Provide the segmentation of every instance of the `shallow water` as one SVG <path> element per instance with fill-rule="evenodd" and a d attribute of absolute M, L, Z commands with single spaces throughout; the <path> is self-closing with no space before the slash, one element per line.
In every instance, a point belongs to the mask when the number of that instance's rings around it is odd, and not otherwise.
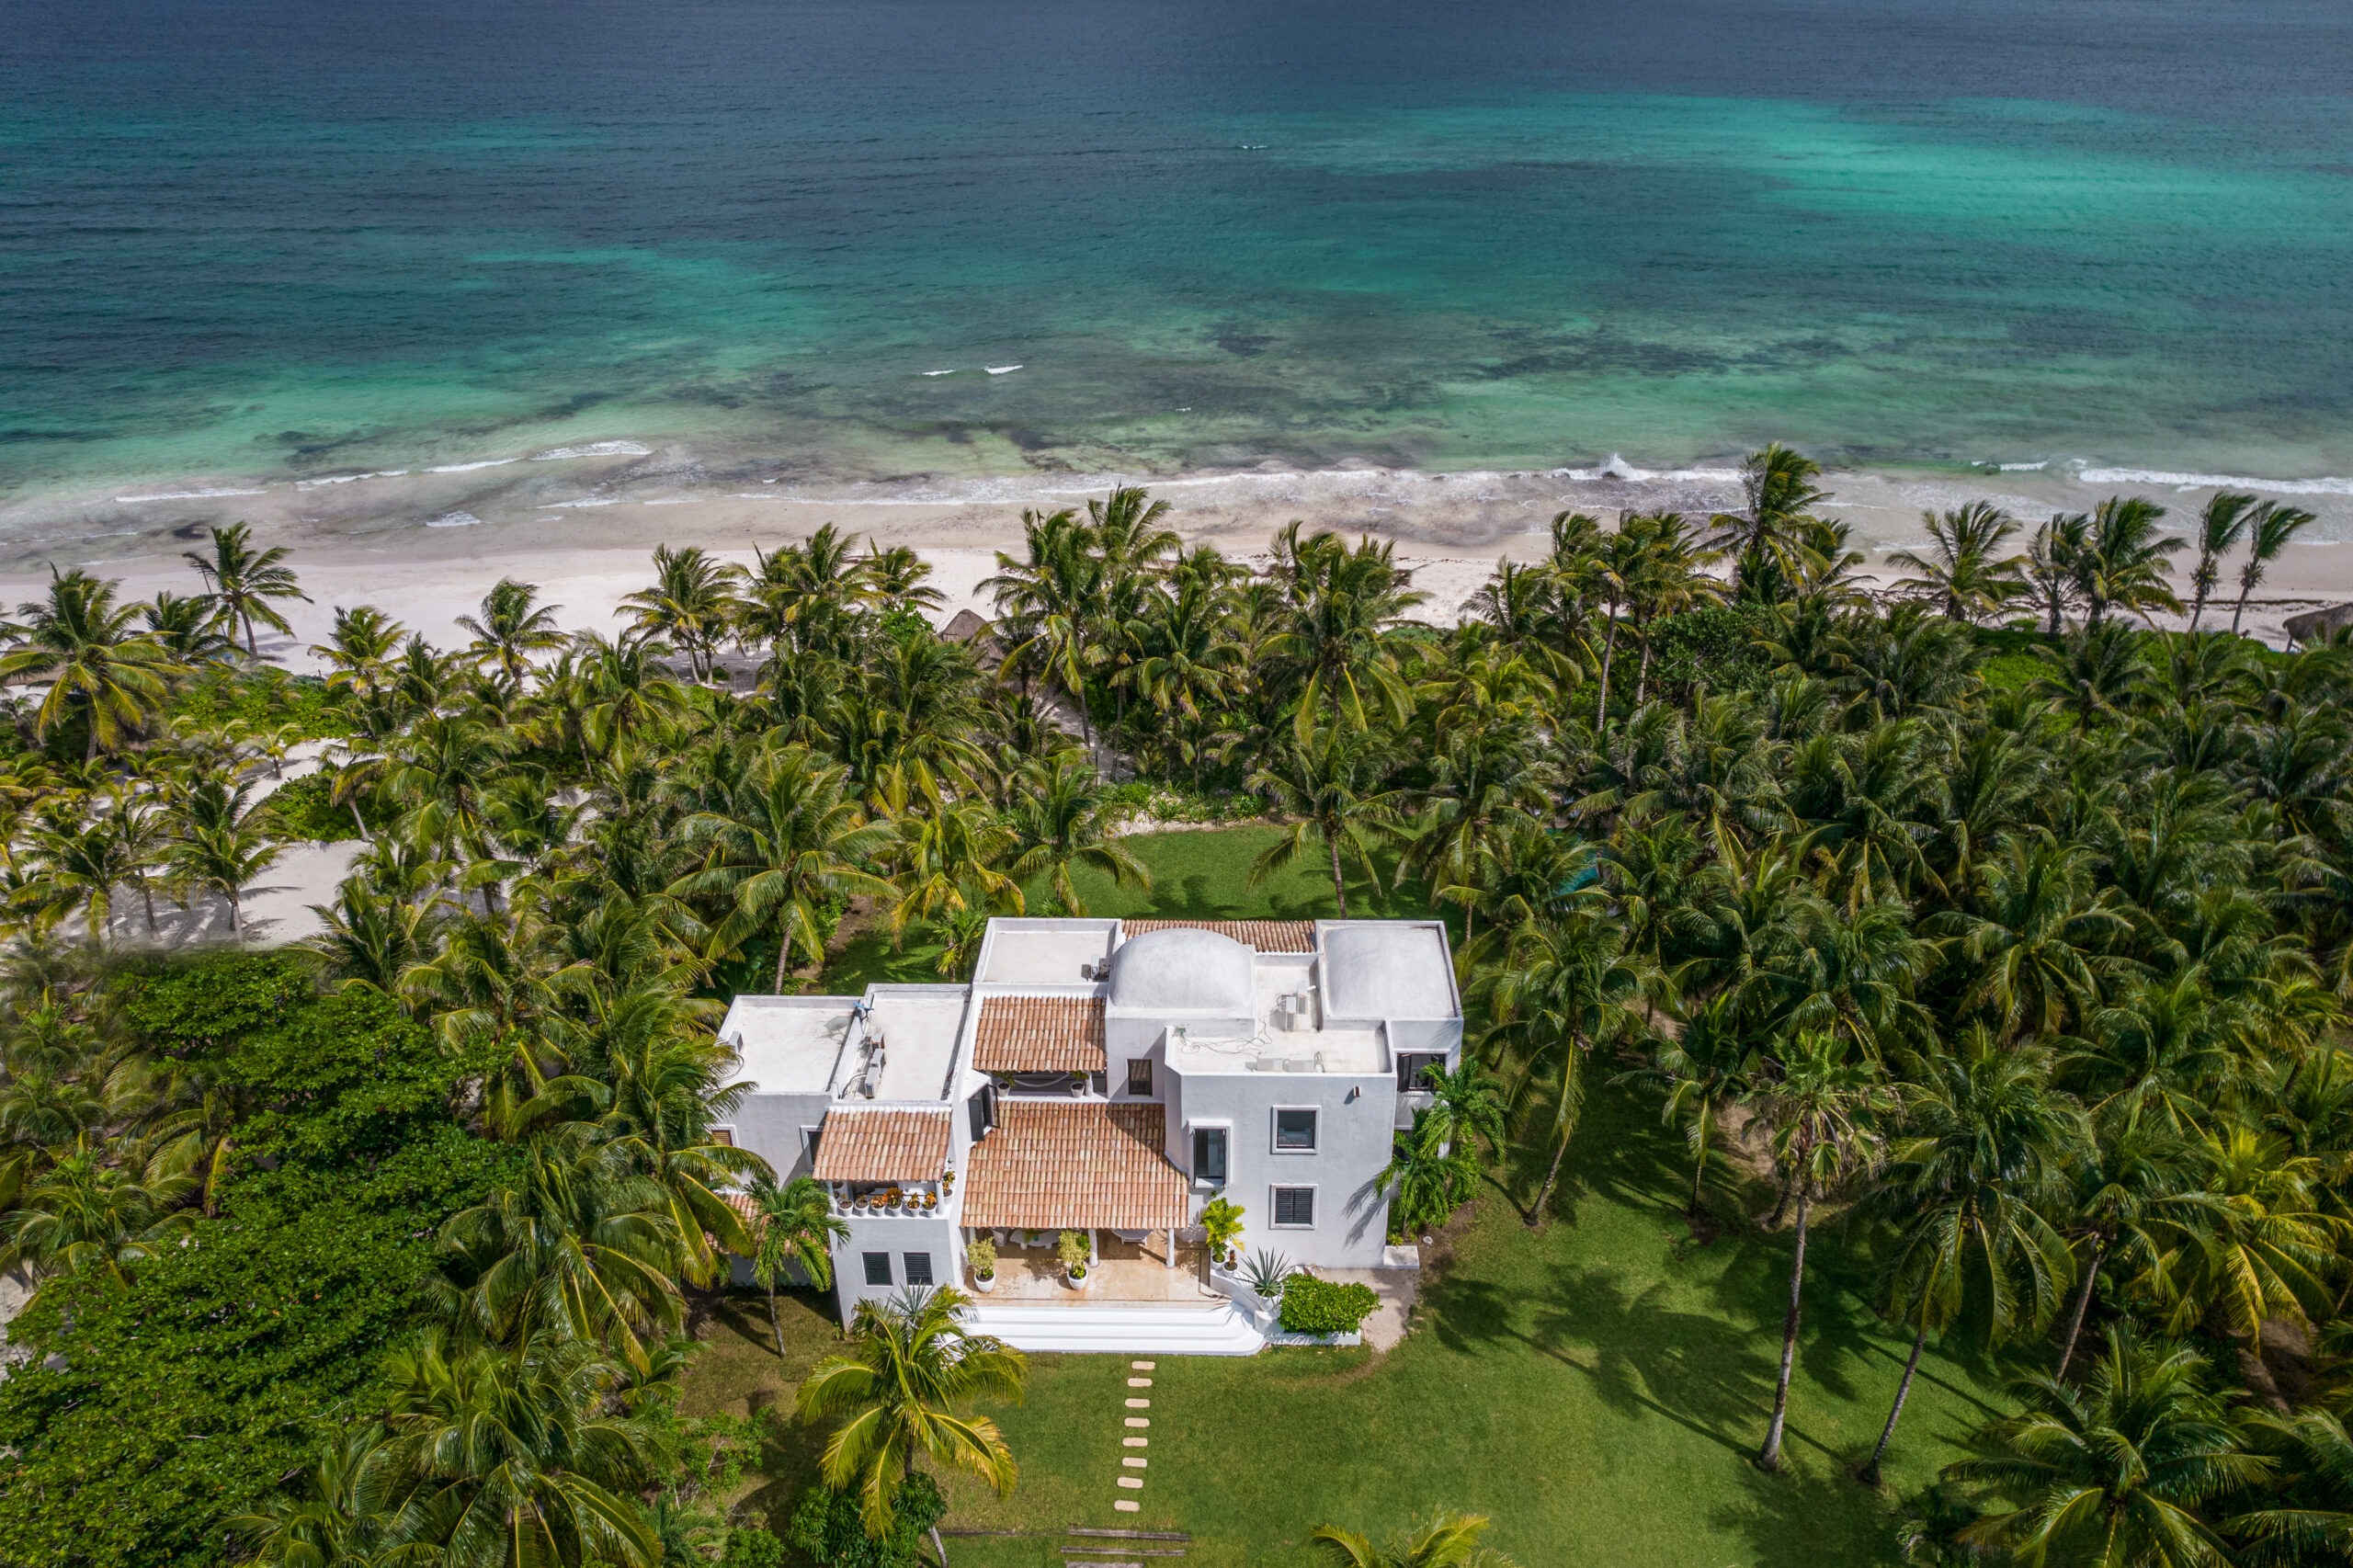
<path fill-rule="evenodd" d="M 163 493 L 503 460 L 611 441 L 691 449 L 710 471 L 848 478 L 1368 462 L 1443 469 L 1704 463 L 1775 436 L 1867 467 L 2085 461 L 2104 470 L 2317 479 L 2353 474 L 2352 12 L 2336 1 L 1824 0 L 1819 4 L 1601 0 L 1240 4 L 1233 0 L 703 0 L 699 3 L 251 0 L 8 0 L 0 28 L 0 499 L 56 491 Z"/>

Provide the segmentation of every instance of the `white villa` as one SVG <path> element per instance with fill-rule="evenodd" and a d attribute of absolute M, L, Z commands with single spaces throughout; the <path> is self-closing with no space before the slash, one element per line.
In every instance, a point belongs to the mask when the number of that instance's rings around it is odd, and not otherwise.
<path fill-rule="evenodd" d="M 1198 1227 L 1202 1205 L 1222 1193 L 1244 1209 L 1243 1251 L 1269 1250 L 1323 1273 L 1386 1266 L 1388 1200 L 1376 1179 L 1427 1094 L 1411 1088 L 1430 1063 L 1458 1064 L 1463 1025 L 1444 926 L 1427 921 L 1236 921 L 997 918 L 989 924 L 971 984 L 875 984 L 860 998 L 739 994 L 721 1027 L 750 1085 L 729 1132 L 787 1176 L 807 1175 L 826 1185 L 849 1231 L 834 1252 L 841 1311 L 909 1285 L 977 1285 L 965 1263 L 968 1240 L 990 1235 L 999 1249 L 995 1280 L 976 1299 L 975 1325 L 1024 1348 L 1252 1353 L 1269 1325 L 1243 1282 L 1211 1264 Z M 1083 1291 L 1066 1282 L 1053 1248 L 1064 1230 L 1089 1235 L 1097 1257 Z"/>

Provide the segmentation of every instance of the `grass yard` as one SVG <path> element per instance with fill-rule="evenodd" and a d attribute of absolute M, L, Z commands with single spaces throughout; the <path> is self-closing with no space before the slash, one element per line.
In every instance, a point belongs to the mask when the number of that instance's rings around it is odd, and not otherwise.
<path fill-rule="evenodd" d="M 1128 1370 L 1119 1357 L 1035 1357 L 1027 1403 L 994 1411 L 1023 1468 L 1010 1499 L 956 1477 L 948 1528 L 1025 1532 L 947 1539 L 953 1568 L 1029 1568 L 1058 1562 L 1069 1525 L 1188 1530 L 1194 1540 L 1174 1568 L 1306 1563 L 1305 1531 L 1324 1521 L 1382 1532 L 1442 1506 L 1492 1514 L 1490 1542 L 1529 1568 L 1583 1563 L 1679 1568 L 1880 1563 L 1895 1557 L 1891 1498 L 1920 1485 L 1999 1401 L 1995 1369 L 1930 1347 L 1887 1471 L 1887 1494 L 1867 1493 L 1846 1473 L 1876 1439 L 1907 1345 L 1868 1311 L 1871 1261 L 1834 1227 L 1816 1231 L 1785 1473 L 1768 1478 L 1748 1463 L 1769 1415 L 1790 1239 L 1737 1225 L 1701 1235 L 1683 1217 L 1687 1153 L 1645 1096 L 1598 1087 L 1571 1152 L 1549 1225 L 1531 1232 L 1504 1188 L 1490 1188 L 1455 1234 L 1450 1260 L 1430 1274 L 1407 1342 L 1385 1357 L 1361 1351 L 1272 1351 L 1250 1359 L 1163 1358 L 1155 1371 L 1142 1513 L 1115 1513 Z M 1327 912 L 1330 890 L 1303 876 L 1245 890 L 1242 871 L 1272 831 L 1255 827 L 1136 839 L 1156 877 L 1150 898 L 1090 884 L 1085 894 L 1102 912 L 1265 917 Z M 761 1297 L 745 1292 L 717 1304 L 687 1389 L 688 1413 L 790 1406 L 793 1385 L 836 1340 L 824 1304 L 803 1296 L 786 1303 L 787 1359 L 777 1361 Z M 813 1474 L 822 1434 L 785 1423 L 778 1426 L 746 1502 L 780 1527 Z M 1715 1195 L 1727 1215 L 1765 1206 L 1755 1187 Z"/>

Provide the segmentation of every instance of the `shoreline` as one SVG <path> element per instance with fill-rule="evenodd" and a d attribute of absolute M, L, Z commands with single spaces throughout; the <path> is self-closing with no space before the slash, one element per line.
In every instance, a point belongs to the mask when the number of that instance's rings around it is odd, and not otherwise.
<path fill-rule="evenodd" d="M 337 606 L 370 602 L 444 645 L 496 578 L 512 575 L 538 584 L 567 630 L 614 630 L 617 602 L 648 580 L 653 546 L 696 544 L 738 562 L 834 522 L 859 540 L 914 548 L 933 562 L 946 618 L 967 607 L 989 616 L 976 585 L 995 570 L 995 551 L 1019 548 L 1022 510 L 1077 507 L 1120 483 L 1139 483 L 1173 505 L 1169 523 L 1184 537 L 1248 562 L 1290 521 L 1390 540 L 1429 598 L 1421 618 L 1449 623 L 1501 558 L 1523 561 L 1543 554 L 1554 514 L 1582 509 L 1609 523 L 1625 511 L 1673 510 L 1700 516 L 1739 505 L 1736 462 L 1645 471 L 1612 454 L 1607 462 L 1528 471 L 1264 467 L 1159 474 L 1040 471 L 993 477 L 913 475 L 895 480 L 823 480 L 783 460 L 708 460 L 693 448 L 611 439 L 517 457 L 252 483 L 200 478 L 93 496 L 48 496 L 0 504 L 0 601 L 34 597 L 51 570 L 79 567 L 122 581 L 126 597 L 196 590 L 182 555 L 210 524 L 249 521 L 258 544 L 284 546 L 315 603 L 290 606 L 296 636 L 278 639 L 273 657 L 302 668 Z M 2167 508 L 2166 528 L 2183 534 L 2225 475 L 2045 465 L 2038 468 L 1830 470 L 1824 512 L 1849 523 L 1870 578 L 1893 580 L 1886 552 L 1926 543 L 1919 514 L 1988 498 L 2030 526 L 2053 511 L 2085 511 L 2111 493 L 2145 494 Z M 2250 481 L 2244 487 L 2313 512 L 2318 519 L 2273 565 L 2250 608 L 2247 631 L 2278 643 L 2285 615 L 2353 599 L 2353 480 Z"/>

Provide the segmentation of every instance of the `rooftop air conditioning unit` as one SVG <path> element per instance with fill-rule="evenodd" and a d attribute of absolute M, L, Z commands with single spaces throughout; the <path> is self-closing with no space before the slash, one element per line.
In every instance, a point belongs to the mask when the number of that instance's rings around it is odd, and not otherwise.
<path fill-rule="evenodd" d="M 1278 997 L 1273 1013 L 1273 1022 L 1277 1028 L 1287 1030 L 1295 1030 L 1311 1027 L 1311 1017 L 1308 999 L 1303 994 L 1286 994 Z"/>

